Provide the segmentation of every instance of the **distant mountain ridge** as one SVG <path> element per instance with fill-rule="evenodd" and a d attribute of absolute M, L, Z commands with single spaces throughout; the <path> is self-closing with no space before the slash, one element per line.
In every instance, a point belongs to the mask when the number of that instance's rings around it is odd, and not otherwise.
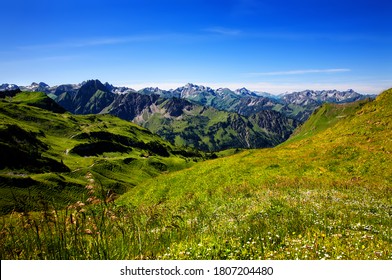
<path fill-rule="evenodd" d="M 252 119 L 233 112 L 220 111 L 210 106 L 206 107 L 200 103 L 181 97 L 192 96 L 192 92 L 189 88 L 179 89 L 172 95 L 156 88 L 146 89 L 144 93 L 132 91 L 121 94 L 112 93 L 117 89 L 107 84 L 103 84 L 98 80 L 89 80 L 76 90 L 67 91 L 60 94 L 55 99 L 59 104 L 69 111 L 75 114 L 110 114 L 138 124 L 161 136 L 172 143 L 182 146 L 188 146 L 207 151 L 215 151 L 230 148 L 250 148 L 269 147 L 279 144 L 287 138 L 299 123 L 275 112 L 263 116 L 268 117 L 270 122 L 277 124 L 276 128 L 269 126 L 261 127 L 256 122 L 260 117 Z M 212 94 L 214 90 L 205 88 Z"/>
<path fill-rule="evenodd" d="M 156 87 L 148 87 L 138 91 L 127 87 L 117 87 L 107 83 L 103 84 L 98 80 L 91 80 L 76 84 L 69 84 L 51 87 L 45 83 L 33 83 L 29 86 L 19 88 L 23 90 L 44 92 L 61 106 L 74 114 L 110 114 L 136 123 L 163 137 L 174 144 L 189 146 L 207 151 L 215 151 L 230 148 L 257 148 L 274 146 L 286 140 L 297 126 L 308 118 L 315 108 L 326 102 L 342 102 L 359 100 L 367 97 L 351 90 L 343 92 L 337 91 L 305 91 L 277 96 L 253 91 L 243 88 L 233 91 L 227 88 L 214 89 L 189 83 L 184 86 L 173 90 L 163 90 Z"/>
<path fill-rule="evenodd" d="M 282 96 L 282 100 L 283 100 L 287 103 L 295 104 L 300 105 L 308 105 L 312 103 L 319 105 L 323 103 L 346 103 L 355 101 L 363 99 L 363 95 L 360 94 L 351 89 L 346 91 L 328 90 L 317 91 L 311 90 L 306 90 L 299 92 L 295 92 Z"/>
<path fill-rule="evenodd" d="M 283 103 L 288 103 L 300 105 L 306 103 L 307 99 L 318 103 L 331 102 L 335 103 L 356 101 L 368 97 L 375 97 L 375 95 L 366 95 L 358 93 L 351 89 L 345 91 L 331 90 L 306 90 L 295 92 L 274 95 L 266 92 L 252 91 L 244 87 L 239 89 L 233 90 L 226 88 L 213 89 L 202 85 L 197 85 L 190 83 L 176 89 L 164 90 L 157 87 L 147 87 L 137 91 L 137 90 L 124 86 L 118 87 L 106 82 L 103 86 L 110 92 L 118 94 L 123 94 L 132 92 L 136 92 L 144 94 L 157 94 L 169 98 L 174 97 L 188 99 L 201 99 L 200 95 L 222 96 L 229 95 L 236 96 L 240 98 L 244 97 L 265 98 L 276 100 L 283 100 Z M 42 81 L 38 83 L 34 82 L 28 86 L 20 86 L 13 84 L 9 84 L 5 83 L 0 85 L 0 91 L 20 89 L 23 91 L 40 91 L 48 94 L 52 94 L 57 96 L 65 92 L 75 91 L 89 81 L 85 81 L 78 84 L 64 84 L 56 86 L 50 86 Z"/>
<path fill-rule="evenodd" d="M 245 116 L 249 116 L 263 110 L 273 110 L 279 112 L 288 117 L 303 122 L 310 116 L 313 110 L 324 103 L 346 103 L 364 99 L 370 97 L 375 97 L 375 95 L 365 95 L 358 93 L 351 89 L 345 91 L 331 90 L 307 90 L 296 92 L 274 95 L 264 92 L 253 91 L 243 88 L 233 90 L 226 88 L 213 89 L 205 86 L 189 83 L 182 87 L 168 90 L 163 90 L 156 87 L 147 87 L 137 91 L 128 87 L 117 87 L 106 82 L 103 86 L 110 92 L 117 94 L 137 93 L 149 95 L 154 94 L 164 98 L 181 98 L 196 102 L 204 106 L 211 106 L 219 110 L 223 110 L 240 114 Z M 50 87 L 45 82 L 33 83 L 29 86 L 20 86 L 21 91 L 42 91 L 56 101 L 61 100 L 65 102 L 71 98 L 87 81 L 77 84 L 70 84 Z M 0 90 L 11 85 L 5 84 L 0 86 Z M 11 86 L 18 88 L 15 84 Z"/>
<path fill-rule="evenodd" d="M 314 109 L 327 102 L 338 103 L 352 102 L 366 98 L 370 96 L 360 94 L 350 89 L 346 91 L 328 90 L 316 91 L 312 90 L 308 90 L 280 95 L 274 95 L 262 92 L 251 91 L 245 88 L 238 89 L 234 91 L 227 88 L 219 88 L 215 90 L 209 87 L 195 85 L 189 83 L 184 86 L 174 90 L 164 91 L 154 88 L 148 88 L 138 91 L 144 94 L 159 94 L 160 96 L 181 98 L 193 101 L 205 106 L 211 106 L 219 110 L 223 110 L 240 114 L 245 116 L 249 116 L 263 110 L 273 110 L 279 112 L 288 117 L 303 122 L 310 116 Z"/>

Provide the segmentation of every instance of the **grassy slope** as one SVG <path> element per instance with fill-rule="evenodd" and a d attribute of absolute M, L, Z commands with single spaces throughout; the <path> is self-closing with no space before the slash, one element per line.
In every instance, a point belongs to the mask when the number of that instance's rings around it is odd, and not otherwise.
<path fill-rule="evenodd" d="M 35 147 L 30 143 L 25 144 L 26 154 L 33 154 L 44 159 L 42 164 L 33 166 L 23 163 L 15 167 L 9 166 L 0 170 L 0 206 L 2 214 L 14 209 L 22 211 L 41 208 L 37 201 L 45 200 L 63 206 L 82 198 L 86 196 L 84 175 L 90 170 L 106 189 L 111 189 L 117 193 L 122 193 L 144 180 L 165 172 L 181 169 L 191 165 L 194 160 L 201 160 L 200 155 L 195 154 L 195 158 L 174 155 L 183 152 L 145 129 L 126 121 L 108 115 L 92 116 L 74 116 L 68 113 L 58 114 L 36 107 L 44 107 L 48 98 L 41 93 L 32 93 L 24 92 L 11 99 L 0 100 L 0 110 L 1 130 L 7 132 L 10 126 L 20 132 L 21 136 L 14 143 L 29 142 L 22 139 L 26 135 L 38 143 Z M 114 142 L 114 135 L 133 144 L 126 145 L 120 144 L 113 147 L 122 149 L 110 151 L 94 153 L 95 144 L 101 142 L 104 149 Z M 71 172 L 54 172 L 49 165 L 62 162 Z M 12 144 L 8 140 L 0 139 L 4 153 L 12 154 Z M 85 157 L 73 152 L 74 147 L 87 145 L 88 149 Z M 38 153 L 35 149 L 37 145 L 47 147 Z M 105 132 L 104 136 L 90 137 L 95 133 Z M 2 164 L 7 166 L 8 158 L 2 158 Z M 32 161 L 26 156 L 26 161 Z"/>
<path fill-rule="evenodd" d="M 392 90 L 388 90 L 372 102 L 361 102 L 345 105 L 324 105 L 299 131 L 293 139 L 273 149 L 252 150 L 228 157 L 202 163 L 183 171 L 161 176 L 137 187 L 124 195 L 119 201 L 125 205 L 133 205 L 142 209 L 151 209 L 162 214 L 162 221 L 174 215 L 181 217 L 179 227 L 187 233 L 171 244 L 163 257 L 180 258 L 270 258 L 278 259 L 293 258 L 358 258 L 363 259 L 392 258 L 392 224 L 391 220 L 392 194 L 392 154 Z"/>
<path fill-rule="evenodd" d="M 85 205 L 76 203 L 63 212 L 53 212 L 31 213 L 26 215 L 14 214 L 3 220 L 0 230 L 0 258 L 6 259 L 235 259 L 392 259 L 392 214 L 391 167 L 392 161 L 391 130 L 392 90 L 388 90 L 371 103 L 340 106 L 325 105 L 297 133 L 293 139 L 273 149 L 251 150 L 238 153 L 231 151 L 228 157 L 204 162 L 183 170 L 153 178 L 136 186 L 124 195 L 114 204 Z M 83 180 L 94 190 L 101 185 L 96 180 L 97 172 Z"/>
<path fill-rule="evenodd" d="M 40 92 L 22 92 L 20 93 L 8 100 L 12 100 L 13 103 L 17 104 L 21 104 L 33 106 L 35 107 L 49 110 L 53 112 L 59 113 L 63 113 L 66 111 L 61 106 L 56 103 L 50 98 Z"/>

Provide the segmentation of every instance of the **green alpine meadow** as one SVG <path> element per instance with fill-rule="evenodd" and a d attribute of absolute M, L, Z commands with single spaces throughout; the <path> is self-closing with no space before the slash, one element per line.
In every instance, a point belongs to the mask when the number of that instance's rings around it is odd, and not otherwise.
<path fill-rule="evenodd" d="M 22 92 L 13 97 L 0 98 L 0 154 L 1 158 L 0 169 L 0 190 L 2 194 L 0 200 L 0 214 L 6 214 L 14 210 L 23 212 L 42 209 L 42 204 L 50 204 L 57 209 L 86 198 L 87 192 L 84 187 L 86 183 L 84 176 L 91 171 L 102 186 L 101 192 L 118 196 L 146 179 L 159 174 L 184 168 L 211 155 L 190 149 L 178 148 L 163 140 L 149 131 L 130 122 L 108 115 L 91 115 L 79 116 L 68 113 L 42 92 Z"/>
<path fill-rule="evenodd" d="M 110 110 L 95 114 L 78 115 L 69 113 L 43 92 L 20 92 L 0 97 L 0 256 L 2 260 L 54 260 L 255 260 L 328 260 L 392 260 L 392 88 L 375 97 L 348 103 L 325 103 L 317 107 L 306 121 L 298 126 L 287 140 L 270 148 L 245 149 L 228 145 L 237 138 L 236 131 L 245 131 L 240 126 L 246 122 L 223 125 L 230 117 L 245 120 L 243 116 L 188 104 L 199 122 L 193 124 L 194 118 L 176 116 L 173 131 L 182 137 L 171 134 L 173 141 L 166 140 L 148 130 L 169 129 L 169 124 L 162 125 L 163 108 L 171 100 L 160 103 L 160 117 L 150 115 L 145 128 L 110 114 Z M 187 146 L 186 128 L 192 128 L 192 134 L 203 130 L 203 123 L 219 128 L 212 144 L 212 138 L 198 142 L 210 145 L 203 151 L 195 150 L 202 144 Z M 254 135 L 276 135 L 253 125 L 263 117 L 259 114 L 252 117 Z M 293 121 L 285 120 L 282 130 L 288 126 L 292 129 Z M 224 140 L 224 146 L 217 145 Z"/>

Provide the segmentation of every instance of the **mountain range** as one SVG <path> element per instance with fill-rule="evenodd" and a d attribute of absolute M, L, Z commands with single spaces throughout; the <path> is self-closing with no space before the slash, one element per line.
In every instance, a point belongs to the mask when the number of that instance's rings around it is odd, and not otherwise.
<path fill-rule="evenodd" d="M 242 115 L 248 116 L 261 110 L 273 110 L 284 113 L 287 117 L 292 117 L 298 120 L 303 121 L 307 119 L 314 109 L 324 103 L 345 103 L 363 99 L 370 97 L 375 97 L 375 95 L 366 95 L 360 94 L 351 89 L 346 91 L 330 90 L 307 90 L 296 92 L 275 95 L 264 92 L 253 91 L 243 88 L 232 90 L 224 88 L 213 89 L 209 87 L 197 85 L 190 83 L 176 89 L 164 90 L 154 87 L 150 87 L 144 88 L 138 91 L 128 87 L 117 87 L 107 83 L 103 84 L 96 80 L 99 84 L 101 91 L 109 92 L 121 95 L 123 94 L 136 93 L 150 95 L 154 94 L 164 98 L 176 98 L 185 99 L 222 110 L 238 113 Z M 19 88 L 23 91 L 40 91 L 45 93 L 53 99 L 58 99 L 61 94 L 76 94 L 82 86 L 91 81 L 85 81 L 79 84 L 66 84 L 52 87 L 43 82 L 37 83 L 33 82 L 30 86 L 19 86 L 12 84 L 6 84 L 0 85 L 0 91 L 10 89 L 14 90 Z"/>
<path fill-rule="evenodd" d="M 275 146 L 287 139 L 297 126 L 306 120 L 315 108 L 326 102 L 344 103 L 366 98 L 366 95 L 362 95 L 352 90 L 342 92 L 334 90 L 326 91 L 305 91 L 276 96 L 266 93 L 256 92 L 243 88 L 233 91 L 227 88 L 214 89 L 189 83 L 182 87 L 172 90 L 165 90 L 150 87 L 137 91 L 127 87 L 117 87 L 107 83 L 103 84 L 98 80 L 90 80 L 74 85 L 68 84 L 51 87 L 45 83 L 33 83 L 29 86 L 19 87 L 15 85 L 4 84 L 0 88 L 5 90 L 18 88 L 23 91 L 43 92 L 68 111 L 75 114 L 110 114 L 138 124 L 161 136 L 173 144 L 191 147 L 206 151 L 217 151 L 230 148 L 258 148 Z"/>

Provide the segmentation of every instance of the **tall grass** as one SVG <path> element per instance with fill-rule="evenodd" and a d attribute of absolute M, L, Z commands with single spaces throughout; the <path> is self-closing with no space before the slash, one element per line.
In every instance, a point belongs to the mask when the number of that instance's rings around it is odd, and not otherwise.
<path fill-rule="evenodd" d="M 257 190 L 252 186 L 245 184 L 236 189 L 236 195 L 218 197 L 208 192 L 204 196 L 187 198 L 190 203 L 185 207 L 182 203 L 169 205 L 162 201 L 153 204 L 121 205 L 114 203 L 114 194 L 104 192 L 102 187 L 88 172 L 86 188 L 89 194 L 84 202 L 79 201 L 60 211 L 46 205 L 45 211 L 28 213 L 14 213 L 2 219 L 0 233 L 0 259 L 217 259 L 392 259 L 392 227 L 390 202 L 391 194 L 388 187 L 358 187 L 341 183 L 336 183 L 321 187 L 309 182 L 305 185 L 301 181 L 283 180 L 261 186 Z"/>

